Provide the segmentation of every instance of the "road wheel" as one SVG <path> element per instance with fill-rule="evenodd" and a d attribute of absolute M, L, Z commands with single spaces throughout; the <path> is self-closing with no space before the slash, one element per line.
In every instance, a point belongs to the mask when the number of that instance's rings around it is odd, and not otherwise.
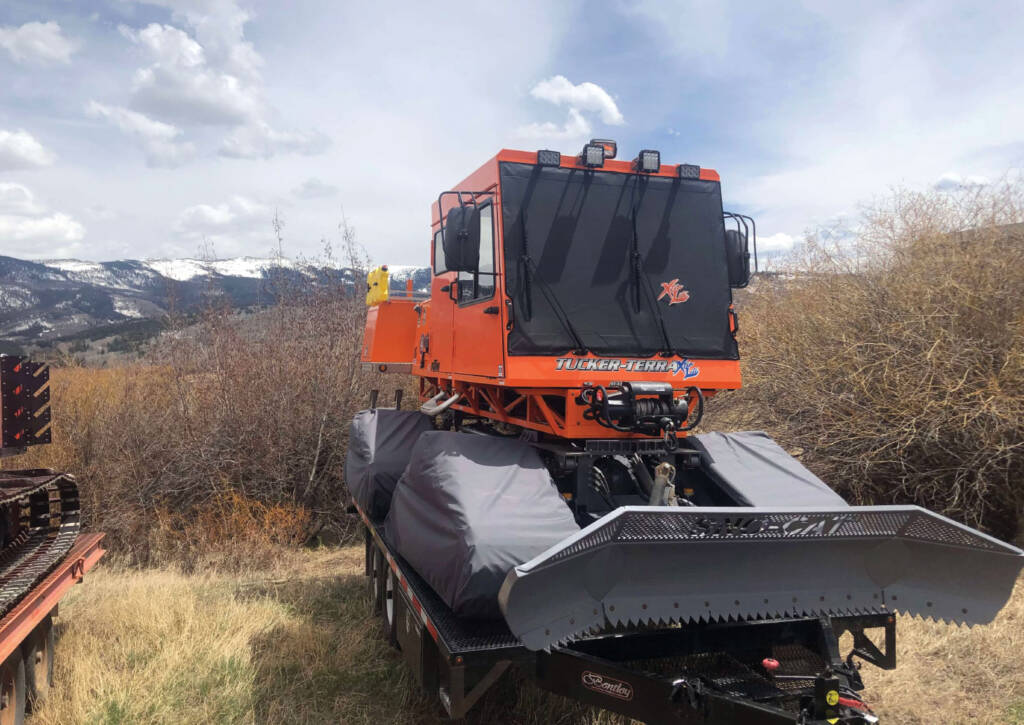
<path fill-rule="evenodd" d="M 53 683 L 53 667 L 55 649 L 54 634 L 51 617 L 47 617 L 36 629 L 23 646 L 24 650 L 24 655 L 27 697 L 30 709 L 44 701 Z"/>
<path fill-rule="evenodd" d="M 371 605 L 371 612 L 375 615 L 381 612 L 382 607 L 383 585 L 382 578 L 384 566 L 383 565 L 384 558 L 379 550 L 376 546 L 371 544 L 371 548 L 369 552 L 369 560 L 368 593 Z"/>
<path fill-rule="evenodd" d="M 26 704 L 26 687 L 25 664 L 20 651 L 16 650 L 0 667 L 0 725 L 23 725 L 25 720 Z"/>
<path fill-rule="evenodd" d="M 385 578 L 385 583 L 383 595 L 383 606 L 386 630 L 389 643 L 396 648 L 399 648 L 397 633 L 397 622 L 396 609 L 397 597 L 400 596 L 398 589 L 398 580 L 393 570 L 388 566 Z"/>

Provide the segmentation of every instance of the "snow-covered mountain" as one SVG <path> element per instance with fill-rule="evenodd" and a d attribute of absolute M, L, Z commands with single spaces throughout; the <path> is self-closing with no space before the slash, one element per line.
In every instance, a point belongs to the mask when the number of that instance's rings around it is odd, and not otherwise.
<path fill-rule="evenodd" d="M 49 342 L 77 335 L 92 328 L 110 328 L 111 334 L 144 320 L 160 318 L 170 310 L 187 311 L 200 305 L 213 294 L 224 295 L 239 307 L 273 304 L 275 281 L 282 278 L 315 281 L 331 276 L 353 284 L 357 281 L 351 269 L 290 260 L 247 257 L 212 261 L 192 259 L 127 260 L 95 262 L 70 259 L 31 261 L 0 256 L 0 347 L 12 348 Z M 427 267 L 390 266 L 392 287 L 404 289 L 410 277 L 416 290 L 429 288 L 430 271 Z"/>

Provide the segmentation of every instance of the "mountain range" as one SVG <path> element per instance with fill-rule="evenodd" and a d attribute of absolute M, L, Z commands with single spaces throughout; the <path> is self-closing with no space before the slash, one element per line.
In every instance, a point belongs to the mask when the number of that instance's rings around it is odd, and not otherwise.
<path fill-rule="evenodd" d="M 330 277 L 354 284 L 357 274 L 350 268 L 289 260 L 246 257 L 212 261 L 193 259 L 131 260 L 96 262 L 71 259 L 32 261 L 0 256 L 0 352 L 8 352 L 77 338 L 85 334 L 95 338 L 153 323 L 172 311 L 184 313 L 197 309 L 214 294 L 225 297 L 235 306 L 241 308 L 274 303 L 274 281 L 284 279 L 314 281 Z M 429 289 L 430 271 L 427 267 L 389 265 L 392 287 L 404 289 L 410 277 L 416 290 Z"/>

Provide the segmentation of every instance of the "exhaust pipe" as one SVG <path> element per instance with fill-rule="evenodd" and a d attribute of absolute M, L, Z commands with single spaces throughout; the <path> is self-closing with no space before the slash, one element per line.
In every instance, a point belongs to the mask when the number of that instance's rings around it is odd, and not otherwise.
<path fill-rule="evenodd" d="M 439 415 L 449 408 L 461 397 L 461 393 L 454 393 L 447 399 L 440 403 L 437 402 L 446 395 L 446 391 L 442 391 L 421 405 L 420 409 L 422 413 L 431 416 Z"/>

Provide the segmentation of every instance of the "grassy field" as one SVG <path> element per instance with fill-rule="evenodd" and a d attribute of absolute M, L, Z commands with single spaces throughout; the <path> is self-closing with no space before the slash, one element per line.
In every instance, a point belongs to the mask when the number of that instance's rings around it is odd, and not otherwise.
<path fill-rule="evenodd" d="M 125 568 L 106 561 L 61 603 L 55 694 L 30 720 L 34 725 L 80 723 L 428 723 L 440 721 L 433 701 L 417 693 L 398 655 L 385 644 L 377 621 L 368 616 L 360 546 L 283 554 L 273 568 L 257 575 L 208 573 L 187 575 L 172 569 Z M 1020 582 L 1012 602 L 993 626 L 968 630 L 903 618 L 899 625 L 901 667 L 892 674 L 865 667 L 869 698 L 887 723 L 910 725 L 930 723 L 1024 724 L 1024 685 L 1018 657 L 1024 646 L 1024 581 Z M 588 723 L 623 723 L 621 719 L 579 707 L 513 677 L 498 685 L 469 720 L 475 723 Z"/>

